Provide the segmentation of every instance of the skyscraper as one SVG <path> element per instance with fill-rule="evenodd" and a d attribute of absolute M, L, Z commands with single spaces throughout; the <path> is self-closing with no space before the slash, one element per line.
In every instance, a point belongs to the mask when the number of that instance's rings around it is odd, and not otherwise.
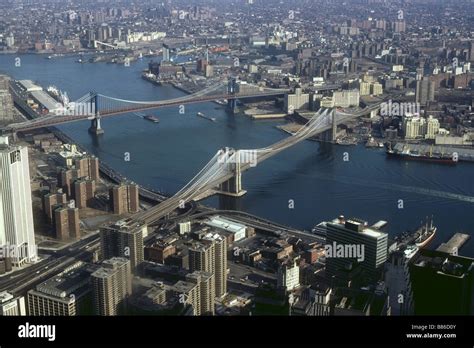
<path fill-rule="evenodd" d="M 92 273 L 91 278 L 93 297 L 95 307 L 97 315 L 116 315 L 122 312 L 126 307 L 128 298 L 132 292 L 132 278 L 130 265 L 130 261 L 124 258 L 113 258 L 103 262 L 101 268 Z"/>
<path fill-rule="evenodd" d="M 186 276 L 186 281 L 197 284 L 199 288 L 199 315 L 214 315 L 215 311 L 215 278 L 214 274 L 206 272 L 200 271 L 196 271 Z"/>
<path fill-rule="evenodd" d="M 96 187 L 95 180 L 88 180 L 90 179 L 79 179 L 74 182 L 74 190 L 75 194 L 74 195 L 76 203 L 77 208 L 81 209 L 90 206 L 91 203 L 95 195 Z"/>
<path fill-rule="evenodd" d="M 139 211 L 139 189 L 137 185 L 130 184 L 132 185 L 125 185 L 115 186 L 111 188 L 109 194 L 112 207 L 114 214 L 135 213 Z"/>
<path fill-rule="evenodd" d="M 101 249 L 104 260 L 113 257 L 122 257 L 130 259 L 132 272 L 144 259 L 144 255 L 143 238 L 146 237 L 147 231 L 147 225 L 136 222 L 130 219 L 125 219 L 117 222 L 111 226 L 101 228 L 100 232 L 101 240 Z"/>
<path fill-rule="evenodd" d="M 48 218 L 48 222 L 53 220 L 54 211 L 53 207 L 59 204 L 66 204 L 67 202 L 67 198 L 65 193 L 61 192 L 56 192 L 58 193 L 52 193 L 46 194 L 43 198 L 43 210 Z"/>
<path fill-rule="evenodd" d="M 428 77 L 423 77 L 422 79 L 416 82 L 416 86 L 415 101 L 420 104 L 425 106 L 428 102 L 435 101 L 435 82 L 430 80 Z"/>
<path fill-rule="evenodd" d="M 469 60 L 470 62 L 474 62 L 474 41 L 470 41 L 469 44 Z"/>
<path fill-rule="evenodd" d="M 189 267 L 191 272 L 198 271 L 208 272 L 215 275 L 215 296 L 220 298 L 227 293 L 227 247 L 226 238 L 218 234 L 209 233 L 203 238 L 201 243 L 194 244 L 189 250 Z"/>
<path fill-rule="evenodd" d="M 14 266 L 20 267 L 27 263 L 36 261 L 37 254 L 34 233 L 29 166 L 28 155 L 28 150 L 26 147 L 9 145 L 8 137 L 0 137 L 0 181 L 1 185 L 0 196 L 0 246 L 7 246 L 12 253 L 11 258 Z"/>
<path fill-rule="evenodd" d="M 80 238 L 79 208 L 72 208 L 61 206 L 54 210 L 53 222 L 55 229 L 55 237 L 61 240 L 66 240 L 70 238 Z"/>
<path fill-rule="evenodd" d="M 14 109 L 12 97 L 9 90 L 9 78 L 4 75 L 0 75 L 0 123 L 11 123 L 14 119 Z"/>
<path fill-rule="evenodd" d="M 165 45 L 163 45 L 162 52 L 162 60 L 163 62 L 167 62 L 170 61 L 170 51 L 169 46 Z"/>
<path fill-rule="evenodd" d="M 327 223 L 327 237 L 326 239 L 327 247 L 334 249 L 333 255 L 326 255 L 326 273 L 328 277 L 338 276 L 338 272 L 350 270 L 355 265 L 360 265 L 362 271 L 367 279 L 374 281 L 378 279 L 381 275 L 382 268 L 387 259 L 388 247 L 388 235 L 380 231 L 368 227 L 367 222 L 355 219 L 346 219 L 341 216 L 336 222 Z M 335 252 L 342 249 L 342 256 Z"/>
<path fill-rule="evenodd" d="M 214 263 L 215 285 L 215 296 L 219 298 L 223 297 L 227 292 L 227 239 L 223 236 L 219 234 L 215 233 L 213 234 L 209 234 L 204 237 L 204 240 L 214 243 Z"/>
<path fill-rule="evenodd" d="M 413 258 L 409 265 L 410 276 L 412 284 L 413 297 L 414 301 L 414 315 L 474 315 L 474 259 L 469 257 L 457 256 L 445 252 L 434 250 L 422 249 Z"/>
<path fill-rule="evenodd" d="M 409 260 L 404 251 L 399 251 L 397 250 L 391 254 L 386 264 L 385 281 L 392 315 L 413 315 L 413 296 L 411 286 L 410 276 L 408 264 Z"/>
<path fill-rule="evenodd" d="M 203 271 L 207 272 L 214 273 L 215 255 L 215 248 L 214 243 L 197 243 L 189 248 L 189 268 L 191 272 L 198 271 Z"/>
<path fill-rule="evenodd" d="M 91 179 L 92 180 L 98 181 L 100 179 L 99 172 L 99 162 L 98 158 L 94 157 L 82 157 L 84 158 L 76 159 L 75 162 L 75 167 L 78 169 L 79 173 L 79 177 L 86 177 Z"/>

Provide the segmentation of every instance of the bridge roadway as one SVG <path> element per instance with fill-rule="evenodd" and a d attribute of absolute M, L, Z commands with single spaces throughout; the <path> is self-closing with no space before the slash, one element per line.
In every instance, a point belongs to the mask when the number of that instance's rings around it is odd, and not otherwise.
<path fill-rule="evenodd" d="M 216 187 L 234 177 L 234 173 L 230 172 L 224 175 L 214 174 L 218 177 L 210 180 L 201 188 L 199 192 L 189 190 L 181 192 L 156 206 L 144 212 L 138 213 L 133 217 L 148 224 L 153 223 L 166 216 L 183 204 L 192 200 L 198 195 Z M 293 137 L 289 137 L 282 140 L 267 148 L 270 151 L 262 152 L 258 159 L 258 164 L 280 152 L 296 143 L 313 136 L 324 132 L 332 128 L 332 124 L 330 123 L 320 127 L 316 130 L 305 135 L 304 137 L 296 139 Z M 365 115 L 380 107 L 380 102 L 353 114 L 348 114 L 340 113 L 341 117 L 336 121 L 340 123 Z M 253 166 L 249 163 L 243 163 L 241 166 L 241 172 L 245 171 Z"/>
<path fill-rule="evenodd" d="M 120 108 L 112 110 L 103 110 L 99 112 L 100 118 L 115 116 L 127 113 L 138 112 L 161 108 L 191 104 L 208 102 L 223 99 L 227 100 L 274 96 L 281 95 L 287 92 L 287 90 L 283 90 L 279 91 L 270 91 L 254 94 L 223 94 L 199 97 L 195 98 L 179 98 L 160 103 L 148 104 L 137 104 L 133 107 Z M 90 114 L 72 115 L 53 115 L 55 114 L 41 117 L 28 121 L 9 125 L 2 130 L 6 131 L 17 132 L 24 131 L 28 131 L 40 128 L 74 122 L 85 120 L 90 120 L 95 118 L 95 116 Z M 188 96 L 192 97 L 193 95 Z"/>
<path fill-rule="evenodd" d="M 129 101 L 114 98 L 99 94 L 100 100 L 107 108 L 101 110 L 101 103 L 99 103 L 99 115 L 101 118 L 119 115 L 125 113 L 138 112 L 161 108 L 197 103 L 201 103 L 224 99 L 225 100 L 241 99 L 282 95 L 290 91 L 287 89 L 275 89 L 263 87 L 263 91 L 256 93 L 239 93 L 233 94 L 225 93 L 217 95 L 208 95 L 209 92 L 218 90 L 226 85 L 222 83 L 218 83 L 214 85 L 192 94 L 166 101 L 149 102 Z M 2 129 L 5 132 L 13 132 L 28 131 L 44 127 L 52 126 L 94 118 L 96 116 L 89 114 L 72 114 L 59 115 L 51 114 L 24 122 L 12 124 Z M 332 84 L 314 88 L 318 91 L 332 90 L 340 88 L 340 84 Z M 16 98 L 23 99 L 26 97 L 12 85 L 10 89 Z M 112 108 L 114 102 L 134 106 Z M 81 104 L 85 104 L 86 97 L 82 97 L 77 101 Z M 253 87 L 260 88 L 258 86 Z"/>

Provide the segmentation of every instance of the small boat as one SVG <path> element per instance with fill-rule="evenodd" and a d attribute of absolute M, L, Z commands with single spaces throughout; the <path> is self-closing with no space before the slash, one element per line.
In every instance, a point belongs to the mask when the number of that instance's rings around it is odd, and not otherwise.
<path fill-rule="evenodd" d="M 147 115 L 143 117 L 145 119 L 154 123 L 158 123 L 161 121 L 158 118 L 152 115 Z"/>
<path fill-rule="evenodd" d="M 216 118 L 214 118 L 207 116 L 201 112 L 198 112 L 197 115 L 198 116 L 213 122 L 217 121 L 216 120 Z"/>

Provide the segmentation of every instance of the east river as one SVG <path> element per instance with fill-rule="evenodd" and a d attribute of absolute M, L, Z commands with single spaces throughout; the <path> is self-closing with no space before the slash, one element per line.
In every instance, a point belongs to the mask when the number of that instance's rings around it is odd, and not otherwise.
<path fill-rule="evenodd" d="M 359 217 L 373 224 L 379 220 L 388 220 L 387 230 L 392 236 L 408 229 L 415 229 L 428 216 L 433 216 L 438 232 L 432 247 L 448 240 L 454 232 L 472 233 L 474 229 L 474 163 L 462 163 L 452 166 L 420 162 L 405 162 L 387 158 L 383 149 L 367 149 L 363 146 L 341 146 L 305 141 L 269 159 L 243 174 L 243 188 L 249 192 L 239 199 L 210 198 L 204 202 L 217 207 L 240 209 L 287 225 L 309 230 L 317 223 L 334 218 L 341 214 L 350 217 Z M 89 121 L 68 124 L 58 127 L 64 132 L 112 167 L 137 183 L 169 193 L 175 193 L 191 179 L 221 147 L 229 146 L 238 149 L 252 149 L 266 146 L 289 136 L 274 127 L 283 120 L 255 121 L 245 116 L 227 114 L 225 108 L 214 103 L 186 105 L 184 114 L 180 114 L 178 107 L 153 110 L 153 114 L 160 118 L 160 124 L 155 124 L 130 113 L 101 120 L 106 133 L 97 139 L 87 132 Z M 44 87 L 54 85 L 63 90 L 74 100 L 93 90 L 105 95 L 124 99 L 149 101 L 175 98 L 185 94 L 170 86 L 156 86 L 141 79 L 141 71 L 146 68 L 149 59 L 144 59 L 128 66 L 100 63 L 78 64 L 75 57 L 65 57 L 48 60 L 45 56 L 31 55 L 20 56 L 21 66 L 15 66 L 15 56 L 3 54 L 0 58 L 0 71 L 18 79 L 31 79 Z M 469 241 L 459 253 L 474 256 L 474 242 Z M 197 111 L 216 118 L 215 123 L 196 116 Z M 349 153 L 349 161 L 344 161 L 344 151 Z M 130 153 L 130 161 L 125 161 L 125 153 Z"/>

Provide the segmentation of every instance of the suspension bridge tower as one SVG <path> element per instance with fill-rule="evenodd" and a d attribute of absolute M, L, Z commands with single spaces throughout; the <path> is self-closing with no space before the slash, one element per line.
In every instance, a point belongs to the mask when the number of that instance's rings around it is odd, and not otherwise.
<path fill-rule="evenodd" d="M 238 85 L 235 77 L 229 77 L 227 87 L 227 94 L 229 95 L 233 95 L 237 94 L 238 90 Z M 228 111 L 234 113 L 236 112 L 237 100 L 234 98 L 230 99 L 228 99 L 227 106 Z"/>
<path fill-rule="evenodd" d="M 242 181 L 241 160 L 239 152 L 233 149 L 229 148 L 224 148 L 222 154 L 219 158 L 220 165 L 226 165 L 230 171 L 234 174 L 230 179 L 224 182 L 219 186 L 220 194 L 235 197 L 240 197 L 246 194 L 248 192 L 242 189 Z"/>
<path fill-rule="evenodd" d="M 337 133 L 336 109 L 333 109 L 330 114 L 331 129 L 328 130 L 320 134 L 319 138 L 321 141 L 328 142 L 332 142 L 334 143 L 336 141 Z"/>
<path fill-rule="evenodd" d="M 100 135 L 104 133 L 104 131 L 102 127 L 101 126 L 101 119 L 99 109 L 99 101 L 98 96 L 96 92 L 90 92 L 91 97 L 90 101 L 91 105 L 91 114 L 94 114 L 89 118 L 91 121 L 91 125 L 89 128 L 89 132 L 92 134 L 96 135 Z"/>

